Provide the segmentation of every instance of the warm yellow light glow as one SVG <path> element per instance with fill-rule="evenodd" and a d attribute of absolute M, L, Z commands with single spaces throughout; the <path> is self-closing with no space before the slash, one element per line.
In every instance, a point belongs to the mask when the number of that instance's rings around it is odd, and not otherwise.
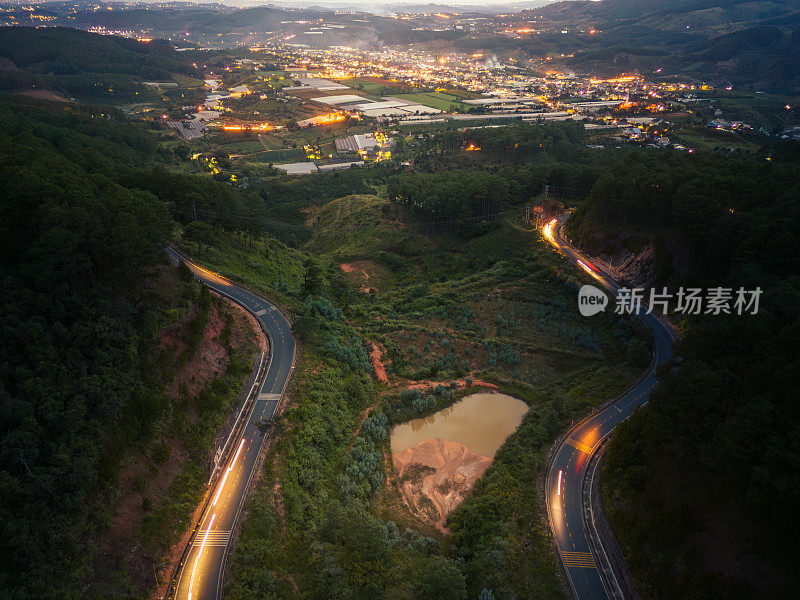
<path fill-rule="evenodd" d="M 593 428 L 585 434 L 581 440 L 581 442 L 586 448 L 590 449 L 588 453 L 590 454 L 596 443 L 598 441 L 599 433 L 597 428 Z"/>
<path fill-rule="evenodd" d="M 258 123 L 260 124 L 242 125 L 225 125 L 221 128 L 225 131 L 271 131 L 275 129 L 273 125 L 269 123 Z"/>
<path fill-rule="evenodd" d="M 225 485 L 228 476 L 232 470 L 239 456 L 246 440 L 242 439 L 239 447 L 231 463 L 227 468 L 223 477 L 219 485 L 216 493 L 212 502 L 212 506 L 216 506 L 218 500 Z"/>
<path fill-rule="evenodd" d="M 208 527 L 206 531 L 202 542 L 199 548 L 194 564 L 190 581 L 188 596 L 188 600 L 191 600 L 192 596 L 192 592 L 194 580 L 198 564 L 213 524 L 216 514 L 212 514 Z"/>
<path fill-rule="evenodd" d="M 213 272 L 198 266 L 193 263 L 189 261 L 184 260 L 184 263 L 195 273 L 202 276 L 211 281 L 219 284 L 228 286 L 233 285 L 228 280 L 221 276 Z"/>
<path fill-rule="evenodd" d="M 558 220 L 553 219 L 547 223 L 543 228 L 543 234 L 547 240 L 554 244 L 555 244 L 555 241 L 553 233 L 553 229 Z"/>
<path fill-rule="evenodd" d="M 331 123 L 340 122 L 345 120 L 345 114 L 337 112 L 320 115 L 297 123 L 303 126 L 311 126 L 322 125 Z"/>
<path fill-rule="evenodd" d="M 616 78 L 603 79 L 599 79 L 591 78 L 589 82 L 593 84 L 606 83 L 630 83 L 639 79 L 639 77 L 634 75 L 623 75 Z"/>

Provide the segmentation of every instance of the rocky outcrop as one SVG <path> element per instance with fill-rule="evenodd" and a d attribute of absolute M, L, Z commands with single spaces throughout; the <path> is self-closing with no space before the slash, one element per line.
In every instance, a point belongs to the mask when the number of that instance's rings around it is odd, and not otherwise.
<path fill-rule="evenodd" d="M 617 279 L 632 287 L 648 287 L 654 278 L 654 249 L 652 245 L 648 244 L 635 253 L 622 248 L 612 255 L 605 253 L 601 253 L 593 259 L 596 262 Z"/>
<path fill-rule="evenodd" d="M 446 533 L 445 519 L 466 496 L 492 463 L 492 459 L 476 454 L 463 444 L 436 438 L 423 441 L 393 456 L 393 462 L 399 486 L 404 502 L 415 515 L 434 524 L 439 529 Z"/>

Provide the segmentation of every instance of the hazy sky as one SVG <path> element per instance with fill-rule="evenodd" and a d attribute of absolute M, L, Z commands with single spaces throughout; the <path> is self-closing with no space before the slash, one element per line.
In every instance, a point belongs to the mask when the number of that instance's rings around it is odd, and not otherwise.
<path fill-rule="evenodd" d="M 432 4 L 451 6 L 469 6 L 480 7 L 495 6 L 529 8 L 552 3 L 559 0 L 440 0 L 436 1 L 418 0 L 405 1 L 391 0 L 216 0 L 220 3 L 233 6 L 244 6 L 275 5 L 289 7 L 330 6 L 342 7 L 349 6 L 357 7 L 368 10 L 370 6 L 390 6 L 394 7 L 411 6 L 417 7 Z M 215 0 L 204 0 L 212 3 Z"/>

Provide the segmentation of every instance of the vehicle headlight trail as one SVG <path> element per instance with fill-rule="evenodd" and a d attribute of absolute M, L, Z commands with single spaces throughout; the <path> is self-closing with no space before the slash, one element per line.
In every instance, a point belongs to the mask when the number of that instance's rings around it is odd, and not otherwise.
<path fill-rule="evenodd" d="M 188 600 L 192 600 L 192 590 L 194 586 L 194 581 L 198 565 L 209 536 L 214 521 L 216 517 L 216 514 L 212 514 L 202 542 L 197 553 L 191 575 L 188 596 Z"/>

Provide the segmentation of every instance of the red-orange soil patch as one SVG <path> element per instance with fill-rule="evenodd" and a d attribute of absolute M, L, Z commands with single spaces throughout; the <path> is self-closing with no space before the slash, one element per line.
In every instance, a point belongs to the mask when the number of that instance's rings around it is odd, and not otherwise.
<path fill-rule="evenodd" d="M 437 387 L 437 386 L 451 383 L 455 383 L 458 388 L 466 389 L 468 387 L 486 388 L 493 389 L 499 389 L 497 385 L 495 384 L 478 379 L 473 379 L 469 387 L 465 378 L 460 379 L 452 380 L 452 382 L 430 381 L 407 382 L 402 386 L 409 389 L 417 389 L 423 391 L 428 391 Z"/>
<path fill-rule="evenodd" d="M 378 290 L 374 285 L 370 285 L 377 277 L 375 265 L 372 261 L 366 260 L 362 260 L 349 263 L 342 263 L 340 267 L 344 273 L 348 275 L 351 282 L 359 286 L 359 290 L 364 293 L 368 293 Z"/>
<path fill-rule="evenodd" d="M 384 383 L 388 383 L 388 377 L 386 371 L 385 365 L 382 359 L 382 355 L 386 352 L 384 349 L 374 342 L 371 342 L 372 348 L 370 352 L 370 356 L 375 374 L 379 381 Z"/>
<path fill-rule="evenodd" d="M 125 565 L 135 581 L 152 586 L 154 563 L 166 562 L 159 570 L 159 580 L 163 583 L 180 557 L 188 534 L 184 533 L 181 541 L 173 546 L 164 557 L 150 555 L 154 549 L 144 547 L 140 538 L 141 526 L 146 514 L 145 499 L 150 505 L 150 510 L 156 510 L 162 503 L 169 487 L 188 459 L 189 452 L 180 439 L 166 439 L 165 443 L 169 450 L 169 457 L 162 463 L 157 463 L 141 451 L 130 456 L 120 470 L 120 498 L 112 508 L 111 527 L 97 539 L 98 548 L 108 557 Z M 173 401 L 182 401 L 188 389 L 189 398 L 194 397 L 225 371 L 230 358 L 225 344 L 220 335 L 226 323 L 226 313 L 232 316 L 230 343 L 236 350 L 257 343 L 262 351 L 266 350 L 266 342 L 254 318 L 232 302 L 225 300 L 223 304 L 212 303 L 207 326 L 197 350 L 187 363 L 178 367 L 166 390 L 166 395 Z M 178 357 L 185 349 L 189 323 L 163 331 L 157 346 L 161 357 Z M 190 421 L 197 419 L 191 401 L 182 407 Z M 166 276 L 165 285 L 169 283 L 170 274 L 159 273 L 159 281 Z"/>

